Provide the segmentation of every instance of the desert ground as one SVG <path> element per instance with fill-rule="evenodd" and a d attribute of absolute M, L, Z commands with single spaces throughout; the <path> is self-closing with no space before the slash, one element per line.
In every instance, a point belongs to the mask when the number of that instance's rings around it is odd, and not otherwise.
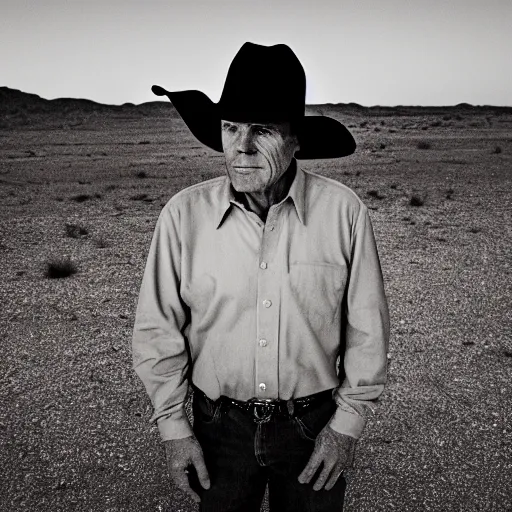
<path fill-rule="evenodd" d="M 196 141 L 168 102 L 109 107 L 82 100 L 48 100 L 0 87 L 1 308 L 0 415 L 0 511 L 33 511 L 188 512 L 196 509 L 193 503 L 170 485 L 156 427 L 148 422 L 151 412 L 149 400 L 131 366 L 131 335 L 140 282 L 154 225 L 161 208 L 174 193 L 191 184 L 223 174 L 223 157 Z M 512 219 L 512 108 L 458 106 L 442 108 L 400 107 L 363 107 L 351 104 L 308 106 L 308 112 L 333 116 L 348 126 L 359 143 L 355 155 L 339 160 L 299 161 L 302 167 L 333 178 L 351 187 L 371 209 L 391 313 L 388 386 L 359 443 L 354 469 L 347 473 L 346 512 L 401 511 L 512 511 Z M 74 273 L 66 277 L 54 277 L 62 264 Z"/>

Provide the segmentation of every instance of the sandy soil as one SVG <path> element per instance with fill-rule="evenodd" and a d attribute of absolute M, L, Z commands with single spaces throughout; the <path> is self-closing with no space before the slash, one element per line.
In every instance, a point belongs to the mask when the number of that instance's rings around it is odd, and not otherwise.
<path fill-rule="evenodd" d="M 156 217 L 168 198 L 183 187 L 223 173 L 223 158 L 197 143 L 168 107 L 151 105 L 111 109 L 81 104 L 43 104 L 18 98 L 0 107 L 1 300 L 0 423 L 1 511 L 193 511 L 191 502 L 170 486 L 166 476 L 164 454 L 155 428 L 149 425 L 150 405 L 141 384 L 131 368 L 130 339 L 140 281 Z M 391 310 L 392 325 L 388 388 L 359 445 L 355 469 L 349 475 L 346 512 L 399 511 L 512 511 L 512 455 L 511 224 L 512 111 L 491 109 L 364 109 L 326 105 L 312 108 L 345 121 L 360 144 L 355 155 L 341 160 L 303 161 L 302 166 L 342 181 L 355 190 L 371 208 Z M 79 270 L 69 278 L 49 279 L 44 275 L 48 261 L 69 257 Z M 417 196 L 423 205 L 410 205 L 411 196 Z M 67 228 L 66 224 L 82 226 L 85 230 Z"/>

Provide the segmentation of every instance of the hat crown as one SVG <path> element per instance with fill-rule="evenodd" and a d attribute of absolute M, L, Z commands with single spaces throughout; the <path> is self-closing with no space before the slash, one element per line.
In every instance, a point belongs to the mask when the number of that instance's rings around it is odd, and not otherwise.
<path fill-rule="evenodd" d="M 236 55 L 230 66 L 218 106 L 223 119 L 235 121 L 258 122 L 273 122 L 292 121 L 302 118 L 305 112 L 306 79 L 304 69 L 295 54 L 287 45 L 281 44 L 270 46 L 259 45 L 252 43 L 245 43 Z"/>

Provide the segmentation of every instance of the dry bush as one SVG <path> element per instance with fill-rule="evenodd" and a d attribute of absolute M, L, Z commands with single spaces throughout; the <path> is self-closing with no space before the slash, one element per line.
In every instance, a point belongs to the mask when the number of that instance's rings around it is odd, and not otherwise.
<path fill-rule="evenodd" d="M 130 196 L 130 200 L 141 201 L 148 199 L 148 194 L 144 193 L 140 193 L 132 196 Z"/>
<path fill-rule="evenodd" d="M 419 141 L 417 144 L 417 148 L 419 149 L 426 150 L 431 149 L 431 145 L 429 142 L 425 141 Z"/>
<path fill-rule="evenodd" d="M 410 199 L 409 204 L 412 206 L 419 207 L 424 205 L 425 201 L 425 199 L 417 195 L 412 195 Z"/>
<path fill-rule="evenodd" d="M 148 176 L 146 172 L 144 171 L 140 171 L 136 173 L 136 177 L 140 178 L 142 179 L 147 177 Z"/>
<path fill-rule="evenodd" d="M 79 195 L 72 196 L 70 199 L 73 201 L 81 203 L 82 202 L 93 199 L 92 195 L 88 194 L 77 194 Z"/>
<path fill-rule="evenodd" d="M 88 235 L 88 230 L 84 226 L 76 224 L 66 223 L 65 228 L 67 237 L 78 239 L 80 238 Z"/>
<path fill-rule="evenodd" d="M 55 258 L 47 263 L 46 266 L 45 276 L 52 279 L 59 278 L 65 278 L 77 273 L 78 270 L 76 265 L 68 258 Z"/>
<path fill-rule="evenodd" d="M 368 197 L 369 196 L 380 200 L 384 198 L 385 196 L 379 193 L 379 191 L 375 190 L 371 190 L 367 192 Z"/>
<path fill-rule="evenodd" d="M 105 248 L 109 247 L 109 245 L 107 241 L 102 237 L 99 237 L 94 240 L 94 243 L 97 248 Z"/>
<path fill-rule="evenodd" d="M 493 152 L 494 154 L 498 154 L 502 153 L 502 148 L 500 146 L 496 146 Z"/>

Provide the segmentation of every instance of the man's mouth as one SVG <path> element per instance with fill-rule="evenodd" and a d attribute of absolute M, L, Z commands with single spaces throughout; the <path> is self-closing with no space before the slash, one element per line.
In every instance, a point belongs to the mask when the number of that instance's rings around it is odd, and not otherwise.
<path fill-rule="evenodd" d="M 248 173 L 246 174 L 253 172 L 258 169 L 261 169 L 261 167 L 257 166 L 233 166 L 233 168 L 236 172 L 244 174 L 244 173 Z"/>

